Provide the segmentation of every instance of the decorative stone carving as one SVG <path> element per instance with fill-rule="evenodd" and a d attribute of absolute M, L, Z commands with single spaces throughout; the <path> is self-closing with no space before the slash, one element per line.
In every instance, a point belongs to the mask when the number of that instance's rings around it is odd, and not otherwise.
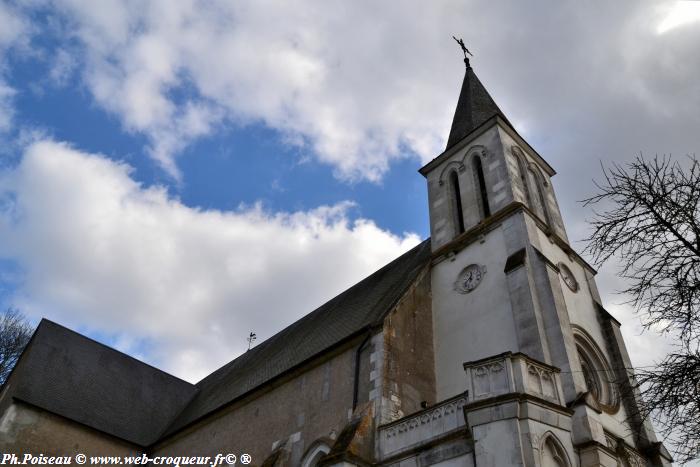
<path fill-rule="evenodd" d="M 384 437 L 388 439 L 410 431 L 431 423 L 444 417 L 452 415 L 456 413 L 461 413 L 461 409 L 466 405 L 466 396 L 459 396 L 458 398 L 449 400 L 438 406 L 427 409 L 386 426 L 386 428 L 381 428 Z"/>
<path fill-rule="evenodd" d="M 480 400 L 508 393 L 526 393 L 555 403 L 562 404 L 563 396 L 557 368 L 534 360 L 521 353 L 513 353 L 509 352 L 492 358 L 464 364 L 464 368 L 467 373 L 469 401 Z"/>
<path fill-rule="evenodd" d="M 466 394 L 445 401 L 437 406 L 431 407 L 392 423 L 379 427 L 380 450 L 383 459 L 407 449 L 417 444 L 423 443 L 427 440 L 438 437 L 455 430 L 460 429 L 465 425 L 463 409 L 467 402 Z"/>
<path fill-rule="evenodd" d="M 633 467 L 646 467 L 647 465 L 646 461 L 641 454 L 629 446 L 623 439 L 606 431 L 604 432 L 606 445 L 610 450 L 615 451 L 618 461 L 618 466 Z"/>
<path fill-rule="evenodd" d="M 473 369 L 475 397 L 477 397 L 489 394 L 501 393 L 508 388 L 508 379 L 502 362 L 493 362 Z"/>
<path fill-rule="evenodd" d="M 470 156 L 475 154 L 480 156 L 482 157 L 486 157 L 490 154 L 485 146 L 481 145 L 477 145 L 470 147 L 468 151 L 464 154 L 466 154 L 465 159 Z"/>
<path fill-rule="evenodd" d="M 629 447 L 625 447 L 625 454 L 627 458 L 626 460 L 630 467 L 646 467 L 647 464 L 643 457 Z"/>
<path fill-rule="evenodd" d="M 543 438 L 540 450 L 541 465 L 546 466 L 568 467 L 572 465 L 571 461 L 566 450 L 556 436 L 549 431 Z"/>
<path fill-rule="evenodd" d="M 529 391 L 546 399 L 554 400 L 558 399 L 555 379 L 553 371 L 541 366 L 530 363 L 527 366 L 528 372 L 528 387 Z"/>
<path fill-rule="evenodd" d="M 469 364 L 465 364 L 465 368 L 469 383 L 468 387 L 469 399 L 473 401 L 511 392 L 510 361 L 502 356 L 496 358 L 484 360 Z"/>
<path fill-rule="evenodd" d="M 614 436 L 607 432 L 605 432 L 606 444 L 608 448 L 614 451 L 617 450 L 617 444 L 618 444 L 617 440 Z"/>
<path fill-rule="evenodd" d="M 534 450 L 540 451 L 545 434 L 543 433 L 538 434 L 538 433 L 531 432 L 529 433 L 530 443 L 531 445 Z"/>
<path fill-rule="evenodd" d="M 454 167 L 456 167 L 459 173 L 465 172 L 466 168 L 465 162 L 470 156 L 477 155 L 485 158 L 490 155 L 486 147 L 482 145 L 474 145 L 467 150 L 461 160 L 454 160 L 446 164 L 442 170 L 438 179 L 438 185 L 443 186 L 445 182 L 445 175 Z"/>
<path fill-rule="evenodd" d="M 443 186 L 445 182 L 444 179 L 444 174 L 447 173 L 449 168 L 456 167 L 459 174 L 465 172 L 466 168 L 466 167 L 463 162 L 456 161 L 452 161 L 446 165 L 441 174 L 438 181 L 439 186 Z"/>

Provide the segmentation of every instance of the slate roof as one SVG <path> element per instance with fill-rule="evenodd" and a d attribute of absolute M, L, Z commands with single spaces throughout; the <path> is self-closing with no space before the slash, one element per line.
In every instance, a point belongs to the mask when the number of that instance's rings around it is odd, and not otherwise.
<path fill-rule="evenodd" d="M 53 322 L 42 319 L 11 377 L 12 384 L 9 388 L 13 397 L 48 411 L 141 446 L 147 446 L 156 441 L 196 392 L 195 386 Z"/>
<path fill-rule="evenodd" d="M 508 122 L 508 120 L 480 81 L 467 61 L 467 66 L 457 106 L 455 112 L 446 148 L 448 149 L 458 142 L 487 120 L 495 115 L 499 115 Z"/>
<path fill-rule="evenodd" d="M 299 320 L 193 385 L 48 320 L 42 320 L 11 376 L 12 385 L 10 389 L 12 397 L 141 446 L 148 446 L 169 435 L 322 353 L 339 343 L 379 324 L 429 262 L 431 255 L 430 240 L 427 240 Z"/>
<path fill-rule="evenodd" d="M 431 256 L 430 240 L 428 239 L 392 262 L 283 330 L 208 376 L 197 384 L 198 393 L 167 432 L 172 433 L 280 375 L 290 370 L 347 338 L 379 323 L 415 280 L 422 268 L 428 264 Z"/>

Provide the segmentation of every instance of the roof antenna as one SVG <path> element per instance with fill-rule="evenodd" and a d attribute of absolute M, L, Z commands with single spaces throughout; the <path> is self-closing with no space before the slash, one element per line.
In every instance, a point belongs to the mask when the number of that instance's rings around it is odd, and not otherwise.
<path fill-rule="evenodd" d="M 458 39 L 454 36 L 452 36 L 455 41 L 459 44 L 464 54 L 464 61 L 467 68 L 471 67 L 470 66 L 469 59 L 466 54 L 468 54 L 473 57 L 473 55 L 467 48 L 462 38 Z"/>
<path fill-rule="evenodd" d="M 247 337 L 248 345 L 248 350 L 250 350 L 252 343 L 257 337 L 255 333 L 254 332 L 250 332 L 248 339 Z"/>

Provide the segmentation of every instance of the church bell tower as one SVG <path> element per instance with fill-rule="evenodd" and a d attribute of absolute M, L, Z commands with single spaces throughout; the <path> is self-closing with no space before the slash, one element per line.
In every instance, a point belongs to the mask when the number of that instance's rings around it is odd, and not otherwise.
<path fill-rule="evenodd" d="M 636 417 L 639 400 L 631 387 L 630 362 L 620 331 L 620 324 L 603 307 L 594 279 L 596 271 L 570 247 L 551 180 L 555 173 L 553 167 L 522 138 L 486 90 L 465 57 L 465 75 L 445 151 L 419 170 L 427 178 L 432 249 L 431 280 L 436 389 L 437 401 L 466 394 L 465 419 L 473 437 L 476 465 L 543 465 L 566 466 L 670 465 L 670 458 L 648 424 Z"/>

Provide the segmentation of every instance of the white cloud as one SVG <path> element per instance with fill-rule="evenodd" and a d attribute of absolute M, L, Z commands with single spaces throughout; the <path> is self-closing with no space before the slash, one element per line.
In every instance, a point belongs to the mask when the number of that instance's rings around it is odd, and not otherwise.
<path fill-rule="evenodd" d="M 573 146 L 569 136 L 551 133 L 562 125 L 589 131 L 591 148 L 624 134 L 631 136 L 678 133 L 680 127 L 655 118 L 679 105 L 692 128 L 698 93 L 696 81 L 687 78 L 699 65 L 692 28 L 683 28 L 683 34 L 656 34 L 656 28 L 666 10 L 657 5 L 628 2 L 612 5 L 545 5 L 548 15 L 529 5 L 444 0 L 433 2 L 352 2 L 210 1 L 204 6 L 194 1 L 110 1 L 69 0 L 55 3 L 55 7 L 69 23 L 70 41 L 83 44 L 84 62 L 79 72 L 98 104 L 118 116 L 127 130 L 144 134 L 150 141 L 150 153 L 175 177 L 180 176 L 175 156 L 194 141 L 226 125 L 259 122 L 279 131 L 284 142 L 307 145 L 318 160 L 334 167 L 339 178 L 379 180 L 394 160 L 417 155 L 424 163 L 442 151 L 463 71 L 458 49 L 450 36 L 463 34 L 476 56 L 472 61 L 482 78 L 516 126 L 557 152 Z M 622 129 L 600 123 L 600 115 L 625 124 Z"/>
<path fill-rule="evenodd" d="M 196 2 L 153 1 L 145 7 L 141 2 L 98 2 L 75 0 L 56 4 L 72 24 L 70 28 L 85 46 L 84 80 L 99 105 L 119 116 L 126 129 L 146 134 L 151 141 L 150 152 L 173 176 L 180 176 L 173 157 L 196 138 L 212 133 L 221 122 L 261 122 L 279 131 L 285 140 L 309 145 L 320 161 L 334 166 L 340 178 L 379 180 L 392 160 L 417 152 L 426 161 L 440 151 L 454 103 L 454 94 L 460 75 L 460 63 L 446 35 L 432 29 L 449 19 L 450 11 L 415 2 L 409 9 L 366 4 L 351 8 L 339 2 L 209 2 L 204 9 Z M 416 66 L 420 55 L 436 53 L 452 62 L 453 78 Z M 435 38 L 441 36 L 443 45 L 432 50 L 433 40 L 424 45 L 409 37 Z"/>
<path fill-rule="evenodd" d="M 67 84 L 77 65 L 77 60 L 68 50 L 60 49 L 53 54 L 52 63 L 49 72 L 49 78 L 55 85 L 61 87 Z"/>
<path fill-rule="evenodd" d="M 27 38 L 26 37 L 29 27 L 24 17 L 14 8 L 8 4 L 4 3 L 0 3 L 0 49 L 11 46 L 19 40 Z"/>
<path fill-rule="evenodd" d="M 158 187 L 145 188 L 129 177 L 130 168 L 97 155 L 83 153 L 63 144 L 43 140 L 29 146 L 19 166 L 0 177 L 0 255 L 18 261 L 24 272 L 24 283 L 13 300 L 24 311 L 36 317 L 45 315 L 67 325 L 113 336 L 123 350 L 142 353 L 166 369 L 191 380 L 200 377 L 245 349 L 245 338 L 251 329 L 263 340 L 419 242 L 415 235 L 397 236 L 382 230 L 369 220 L 348 221 L 347 212 L 353 205 L 347 202 L 303 212 L 271 214 L 258 205 L 231 212 L 188 208 Z M 138 344 L 146 341 L 149 351 L 138 348 Z"/>
<path fill-rule="evenodd" d="M 700 2 L 693 0 L 686 0 L 684 1 L 677 1 L 666 5 L 665 13 L 663 19 L 658 25 L 656 30 L 658 34 L 664 34 L 674 29 L 700 21 Z"/>

